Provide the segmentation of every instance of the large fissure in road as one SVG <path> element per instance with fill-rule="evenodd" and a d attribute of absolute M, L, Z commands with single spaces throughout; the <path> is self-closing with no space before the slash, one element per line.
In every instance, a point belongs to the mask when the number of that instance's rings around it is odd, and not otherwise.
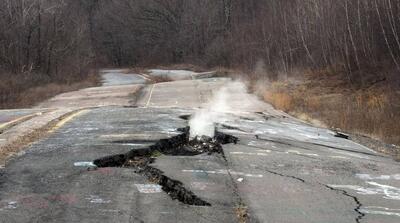
<path fill-rule="evenodd" d="M 330 190 L 338 192 L 345 196 L 350 198 L 353 199 L 356 204 L 356 208 L 355 206 L 354 210 L 358 215 L 355 220 L 356 220 L 357 223 L 360 223 L 363 218 L 365 217 L 365 213 L 361 212 L 362 204 L 359 199 L 355 196 L 349 194 L 347 191 L 340 189 L 335 188 L 328 185 L 326 185 L 322 184 L 327 188 L 330 189 Z"/>
<path fill-rule="evenodd" d="M 183 133 L 168 139 L 162 139 L 150 146 L 142 149 L 134 149 L 125 154 L 119 154 L 105 157 L 95 160 L 94 163 L 98 168 L 109 167 L 116 167 L 131 168 L 137 173 L 147 177 L 149 181 L 160 185 L 162 188 L 172 199 L 177 200 L 185 204 L 199 206 L 211 206 L 211 204 L 195 195 L 194 193 L 186 188 L 182 182 L 172 179 L 164 174 L 162 171 L 150 165 L 155 162 L 157 156 L 161 155 L 178 156 L 193 156 L 203 154 L 220 154 L 226 161 L 222 146 L 224 144 L 233 143 L 237 143 L 238 139 L 239 138 L 216 131 L 214 138 L 206 137 L 198 137 L 191 140 L 189 135 L 190 129 L 188 128 L 178 129 L 178 130 Z"/>

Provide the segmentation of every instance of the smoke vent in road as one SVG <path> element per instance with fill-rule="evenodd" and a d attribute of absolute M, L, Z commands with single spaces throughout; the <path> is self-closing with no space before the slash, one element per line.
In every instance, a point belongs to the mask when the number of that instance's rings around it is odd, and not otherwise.
<path fill-rule="evenodd" d="M 135 149 L 125 154 L 119 154 L 98 159 L 93 162 L 96 166 L 101 168 L 106 167 L 116 167 L 131 168 L 137 173 L 147 177 L 149 181 L 159 184 L 162 188 L 172 199 L 177 200 L 185 204 L 199 206 L 211 206 L 211 204 L 198 197 L 192 192 L 184 187 L 183 183 L 168 177 L 160 170 L 149 165 L 155 162 L 156 158 L 159 154 L 174 156 L 191 156 L 203 154 L 219 154 L 225 159 L 224 153 L 222 147 L 223 144 L 233 143 L 237 143 L 238 139 L 236 137 L 216 131 L 215 136 L 212 138 L 206 136 L 198 137 L 191 140 L 189 134 L 190 130 L 189 128 L 177 129 L 183 133 L 168 139 L 162 139 L 155 143 L 155 144 L 143 149 Z"/>

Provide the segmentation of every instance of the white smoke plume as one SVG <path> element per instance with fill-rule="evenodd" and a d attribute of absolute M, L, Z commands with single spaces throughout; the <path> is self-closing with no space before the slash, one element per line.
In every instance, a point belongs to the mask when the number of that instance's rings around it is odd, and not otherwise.
<path fill-rule="evenodd" d="M 233 114 L 244 112 L 249 112 L 263 104 L 255 96 L 248 93 L 246 85 L 240 81 L 235 81 L 229 83 L 214 93 L 210 101 L 201 109 L 196 112 L 189 121 L 191 138 L 195 138 L 197 136 L 203 136 L 214 137 L 216 123 L 222 123 L 234 119 Z"/>

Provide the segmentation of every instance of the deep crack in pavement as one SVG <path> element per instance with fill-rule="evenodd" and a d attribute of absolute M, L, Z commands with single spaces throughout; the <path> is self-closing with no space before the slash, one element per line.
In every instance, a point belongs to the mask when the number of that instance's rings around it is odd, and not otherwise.
<path fill-rule="evenodd" d="M 135 173 L 146 176 L 149 181 L 158 184 L 162 186 L 162 190 L 166 192 L 173 200 L 177 200 L 185 204 L 197 206 L 211 206 L 211 204 L 195 195 L 194 193 L 186 188 L 182 182 L 172 179 L 165 175 L 163 171 L 151 166 L 151 164 L 155 162 L 156 158 L 159 154 L 170 156 L 193 156 L 206 153 L 209 155 L 220 154 L 226 162 L 226 159 L 221 144 L 236 143 L 238 142 L 238 138 L 216 131 L 214 138 L 207 137 L 203 136 L 192 139 L 189 138 L 189 127 L 181 129 L 177 129 L 183 133 L 168 139 L 162 139 L 155 143 L 155 144 L 143 149 L 134 149 L 125 154 L 119 154 L 98 159 L 93 162 L 98 168 L 113 167 L 118 167 L 134 169 Z"/>
<path fill-rule="evenodd" d="M 238 137 L 217 133 L 215 139 L 201 138 L 192 141 L 188 139 L 187 129 L 177 132 L 178 128 L 187 126 L 190 115 L 202 108 L 215 91 L 232 81 L 226 78 L 210 78 L 203 80 L 193 80 L 158 83 L 152 86 L 144 84 L 118 85 L 87 89 L 61 95 L 41 105 L 41 107 L 60 109 L 45 118 L 36 117 L 9 129 L 0 135 L 0 144 L 8 141 L 8 137 L 46 124 L 49 119 L 53 120 L 72 110 L 83 107 L 90 107 L 89 112 L 69 119 L 68 123 L 64 122 L 45 137 L 31 145 L 10 160 L 0 172 L 0 222 L 73 222 L 219 222 L 288 222 L 304 223 L 335 222 L 397 222 L 400 215 L 398 204 L 400 187 L 398 163 L 383 155 L 344 138 L 335 136 L 335 132 L 328 129 L 314 127 L 274 109 L 264 102 L 247 108 L 243 95 L 233 88 L 231 98 L 225 101 L 236 108 L 240 108 L 240 112 L 232 114 L 233 118 L 213 120 L 219 131 Z M 37 112 L 36 110 L 23 111 L 0 111 L 3 120 Z M 119 76 L 127 76 L 121 71 L 104 71 Z M 103 157 L 95 161 L 99 166 L 120 168 L 96 168 L 92 160 Z M 40 121 L 37 125 L 31 126 L 35 121 Z M 89 166 L 94 171 L 86 171 Z"/>
<path fill-rule="evenodd" d="M 331 187 L 328 185 L 322 184 L 322 185 L 331 190 L 336 191 L 341 193 L 345 196 L 349 197 L 353 199 L 357 205 L 354 211 L 358 213 L 358 215 L 355 220 L 356 220 L 357 223 L 360 223 L 362 219 L 365 215 L 365 213 L 362 213 L 361 210 L 362 206 L 363 206 L 357 197 L 349 194 L 348 192 L 344 190 Z"/>

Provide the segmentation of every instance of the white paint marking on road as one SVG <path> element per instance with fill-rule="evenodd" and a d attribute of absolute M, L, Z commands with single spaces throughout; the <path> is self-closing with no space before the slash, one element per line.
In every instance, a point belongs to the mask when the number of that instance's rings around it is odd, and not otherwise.
<path fill-rule="evenodd" d="M 179 133 L 175 130 L 167 131 L 169 130 L 165 130 L 163 131 L 159 131 L 159 133 L 161 133 L 169 135 L 176 135 Z"/>
<path fill-rule="evenodd" d="M 148 133 L 125 134 L 117 134 L 105 135 L 101 135 L 100 138 L 111 139 L 134 139 L 138 140 L 147 139 L 145 140 L 151 139 L 154 134 L 155 133 Z"/>
<path fill-rule="evenodd" d="M 120 210 L 106 209 L 99 209 L 99 211 L 104 212 L 118 213 L 122 212 Z"/>
<path fill-rule="evenodd" d="M 182 170 L 182 172 L 197 173 L 214 174 L 220 174 L 229 175 L 227 174 L 242 176 L 250 177 L 261 178 L 264 176 L 260 174 L 251 174 L 247 173 L 239 172 L 228 170 L 218 170 L 214 171 L 198 170 Z"/>
<path fill-rule="evenodd" d="M 257 156 L 268 156 L 268 154 L 264 153 L 259 153 L 243 152 L 230 152 L 230 154 L 235 155 L 242 155 Z"/>
<path fill-rule="evenodd" d="M 303 155 L 310 156 L 319 157 L 319 156 L 318 154 L 306 153 L 302 153 L 296 150 L 289 150 L 284 153 L 288 154 L 292 154 Z"/>
<path fill-rule="evenodd" d="M 239 182 L 243 182 L 244 178 L 238 178 L 237 181 Z"/>
<path fill-rule="evenodd" d="M 75 162 L 74 165 L 76 167 L 98 167 L 92 162 Z"/>
<path fill-rule="evenodd" d="M 18 202 L 16 201 L 9 201 L 4 207 L 0 208 L 0 211 L 8 210 L 17 209 L 18 205 Z"/>
<path fill-rule="evenodd" d="M 383 207 L 377 206 L 368 206 L 363 208 L 368 209 L 379 209 L 389 211 L 399 211 L 400 213 L 400 209 L 395 209 Z"/>
<path fill-rule="evenodd" d="M 266 150 L 263 149 L 261 150 L 256 150 L 256 152 L 270 153 L 273 151 L 269 150 L 264 149 Z"/>
<path fill-rule="evenodd" d="M 265 145 L 270 143 L 260 143 L 256 141 L 251 141 L 247 144 L 250 146 L 260 146 Z"/>
<path fill-rule="evenodd" d="M 400 213 L 391 212 L 383 211 L 376 211 L 370 210 L 360 209 L 361 212 L 365 214 L 369 214 L 382 215 L 397 216 L 400 217 Z"/>
<path fill-rule="evenodd" d="M 400 180 L 400 174 L 388 175 L 372 176 L 368 174 L 356 174 L 356 178 L 357 177 L 364 180 Z"/>
<path fill-rule="evenodd" d="M 330 158 L 341 159 L 350 159 L 348 157 L 340 156 L 329 156 Z"/>
<path fill-rule="evenodd" d="M 380 184 L 375 182 L 367 182 L 368 184 L 381 188 L 383 191 L 385 195 L 385 197 L 383 198 L 395 200 L 400 200 L 400 188 L 395 187 L 387 185 Z"/>
<path fill-rule="evenodd" d="M 87 198 L 86 199 L 87 201 L 88 199 L 90 203 L 101 204 L 106 204 L 111 203 L 111 200 L 104 200 L 104 199 L 97 195 L 91 195 Z"/>
<path fill-rule="evenodd" d="M 384 200 L 385 199 L 394 200 L 400 200 L 400 188 L 395 187 L 387 185 L 385 185 L 369 181 L 371 182 L 366 182 L 370 185 L 374 186 L 376 187 L 364 187 L 356 185 L 329 185 L 330 187 L 337 188 L 348 189 L 356 191 L 356 193 L 363 195 L 383 195 Z"/>
<path fill-rule="evenodd" d="M 364 159 L 369 160 L 370 158 L 368 156 L 364 155 L 357 154 L 352 152 L 341 151 L 329 148 L 328 148 L 331 152 L 343 155 L 345 155 L 361 159 Z"/>
<path fill-rule="evenodd" d="M 160 185 L 154 184 L 135 184 L 135 185 L 141 194 L 142 193 L 148 194 L 153 193 L 161 193 L 162 191 L 162 187 Z"/>
<path fill-rule="evenodd" d="M 150 104 L 153 92 L 156 85 L 157 84 L 153 84 L 149 94 L 149 97 L 145 107 L 147 108 Z"/>
<path fill-rule="evenodd" d="M 152 80 L 144 74 L 139 74 L 137 75 L 150 82 L 152 81 Z"/>
<path fill-rule="evenodd" d="M 147 144 L 133 143 L 123 143 L 120 145 L 131 146 L 144 146 Z"/>
<path fill-rule="evenodd" d="M 360 209 L 360 213 L 361 212 L 365 214 L 386 215 L 391 216 L 395 216 L 400 217 L 400 209 L 393 209 L 384 207 L 372 206 L 368 206 L 370 207 L 365 207 Z"/>

